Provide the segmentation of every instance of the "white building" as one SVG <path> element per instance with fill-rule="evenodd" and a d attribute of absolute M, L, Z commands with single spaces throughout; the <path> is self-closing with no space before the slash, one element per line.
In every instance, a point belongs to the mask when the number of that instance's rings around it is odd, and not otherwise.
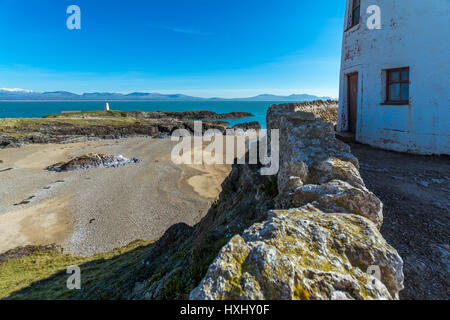
<path fill-rule="evenodd" d="M 104 111 L 109 111 L 110 109 L 109 104 L 107 101 L 104 108 Z"/>
<path fill-rule="evenodd" d="M 450 4 L 450 0 L 347 0 L 345 27 L 343 39 L 340 84 L 340 95 L 338 132 L 353 134 L 356 141 L 385 149 L 424 154 L 450 154 Z M 377 21 L 381 22 L 378 29 Z"/>

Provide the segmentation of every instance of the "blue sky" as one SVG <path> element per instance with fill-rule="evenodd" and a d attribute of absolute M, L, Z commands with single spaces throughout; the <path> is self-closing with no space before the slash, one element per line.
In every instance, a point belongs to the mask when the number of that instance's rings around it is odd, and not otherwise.
<path fill-rule="evenodd" d="M 139 91 L 169 93 L 177 92 L 206 97 L 242 97 L 265 93 L 281 94 L 308 93 L 337 97 L 339 71 L 345 0 L 141 0 L 114 1 L 94 0 L 0 0 L 0 88 L 21 88 L 39 91 L 65 90 L 79 93 L 97 91 L 124 92 Z M 66 26 L 67 6 L 75 4 L 81 8 L 81 30 L 68 30 Z"/>

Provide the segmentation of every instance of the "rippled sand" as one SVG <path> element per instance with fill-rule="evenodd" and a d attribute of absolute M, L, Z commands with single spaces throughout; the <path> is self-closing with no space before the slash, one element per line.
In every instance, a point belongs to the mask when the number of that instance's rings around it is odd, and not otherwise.
<path fill-rule="evenodd" d="M 18 149 L 0 149 L 0 215 L 0 253 L 18 246 L 56 243 L 62 246 L 64 250 L 79 255 L 89 255 L 110 250 L 127 244 L 136 239 L 152 240 L 160 236 L 173 224 L 183 222 L 192 225 L 198 222 L 206 213 L 211 203 L 219 194 L 221 190 L 220 185 L 229 173 L 232 166 L 226 165 L 175 165 L 169 157 L 174 143 L 167 139 L 132 138 L 127 139 L 68 144 L 29 145 Z M 61 173 L 45 171 L 46 167 L 55 163 L 90 153 L 121 154 L 128 158 L 137 157 L 143 162 L 116 168 L 103 168 Z"/>

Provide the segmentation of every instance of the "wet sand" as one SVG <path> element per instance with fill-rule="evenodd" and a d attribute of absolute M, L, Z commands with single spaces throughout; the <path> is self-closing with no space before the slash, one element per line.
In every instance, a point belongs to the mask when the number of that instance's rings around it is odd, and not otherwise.
<path fill-rule="evenodd" d="M 221 191 L 220 185 L 232 169 L 230 165 L 175 165 L 169 157 L 175 143 L 167 139 L 137 138 L 124 139 L 68 144 L 27 145 L 21 148 L 0 150 L 0 215 L 0 253 L 18 246 L 56 243 L 62 246 L 65 251 L 80 255 L 89 255 L 110 250 L 127 244 L 135 239 L 152 240 L 162 235 L 171 225 L 181 222 L 193 225 L 202 218 Z M 92 152 L 112 154 L 121 154 L 128 158 L 137 157 L 143 162 L 116 168 L 102 168 L 61 173 L 45 171 L 47 166 Z"/>

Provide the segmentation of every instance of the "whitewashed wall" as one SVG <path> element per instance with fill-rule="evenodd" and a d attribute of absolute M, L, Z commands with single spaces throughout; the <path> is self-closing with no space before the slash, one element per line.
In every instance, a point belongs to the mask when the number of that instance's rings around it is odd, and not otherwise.
<path fill-rule="evenodd" d="M 345 32 L 343 40 L 340 86 L 339 131 L 348 130 L 347 115 L 347 83 L 345 75 L 357 71 L 359 75 L 357 122 L 356 140 L 378 147 L 392 150 L 426 154 L 450 154 L 450 72 L 449 68 L 450 54 L 450 0 L 361 0 L 361 20 L 360 24 Z M 384 69 L 410 67 L 410 105 L 395 106 L 383 105 L 386 94 Z M 369 30 L 366 23 L 369 16 L 366 12 L 369 5 L 378 5 L 381 9 L 381 30 Z M 347 30 L 351 1 L 348 0 L 345 25 Z"/>

